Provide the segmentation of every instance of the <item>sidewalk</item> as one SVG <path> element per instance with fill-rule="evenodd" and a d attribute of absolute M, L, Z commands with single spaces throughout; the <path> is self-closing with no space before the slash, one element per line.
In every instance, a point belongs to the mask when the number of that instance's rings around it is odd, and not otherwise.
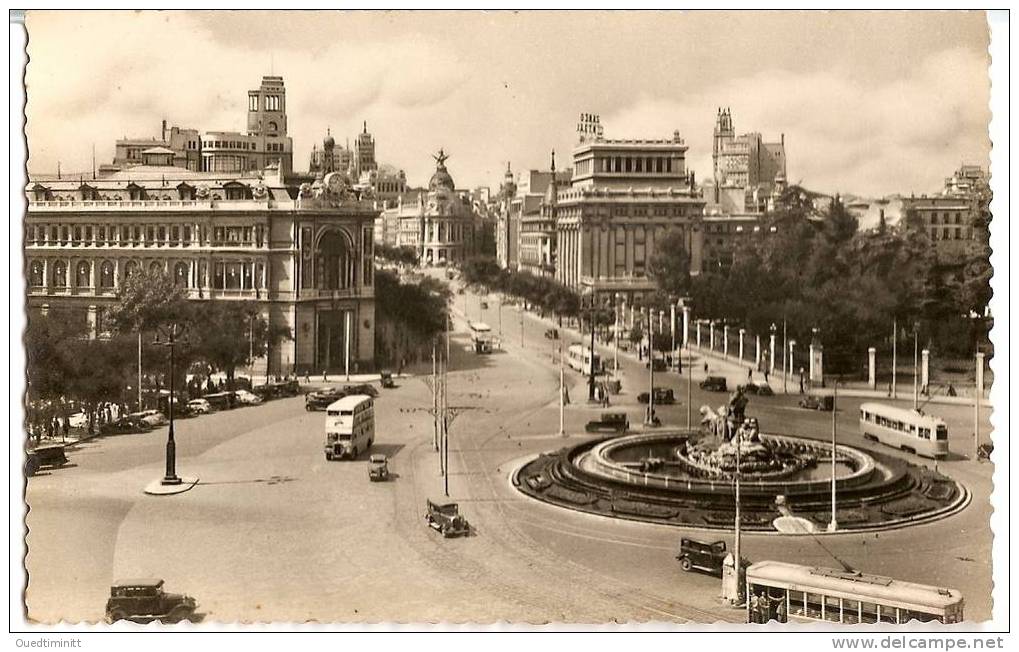
<path fill-rule="evenodd" d="M 725 376 L 730 386 L 742 385 L 748 382 L 747 370 L 756 367 L 750 359 L 741 361 L 735 356 L 725 356 L 720 352 L 692 345 L 688 348 L 693 354 L 702 356 L 700 361 L 695 360 L 695 365 L 703 369 L 704 361 L 708 362 L 711 375 Z M 839 394 L 846 397 L 868 398 L 890 400 L 910 400 L 912 396 L 912 384 L 908 387 L 900 386 L 897 390 L 895 399 L 890 398 L 888 391 L 857 387 L 839 387 Z M 781 367 L 777 366 L 774 373 L 770 374 L 768 384 L 776 394 L 799 395 L 799 373 L 789 373 L 784 388 Z M 960 405 L 972 405 L 974 400 L 973 396 L 958 396 L 952 397 L 940 395 L 928 396 L 921 395 L 921 403 L 930 403 Z M 805 394 L 826 395 L 833 393 L 831 388 L 813 388 L 805 387 Z M 754 369 L 753 382 L 763 385 L 764 375 Z M 983 406 L 991 406 L 989 398 L 985 397 L 979 402 Z"/>

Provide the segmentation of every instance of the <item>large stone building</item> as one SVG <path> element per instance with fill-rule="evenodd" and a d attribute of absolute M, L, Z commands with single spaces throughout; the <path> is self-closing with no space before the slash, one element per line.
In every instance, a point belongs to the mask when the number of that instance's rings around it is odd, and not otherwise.
<path fill-rule="evenodd" d="M 524 263 L 521 259 L 521 227 L 524 222 L 528 222 L 531 230 L 536 224 L 541 226 L 543 205 L 553 179 L 556 179 L 557 191 L 569 186 L 572 173 L 569 169 L 555 172 L 532 169 L 521 174 L 518 183 L 508 166 L 506 176 L 500 190 L 496 232 L 497 259 L 501 267 L 514 270 L 518 270 L 535 260 Z M 543 228 L 552 232 L 550 246 L 554 246 L 554 226 L 550 229 L 546 220 Z M 529 243 L 534 244 L 535 236 L 528 236 Z M 533 257 L 533 250 L 528 256 Z"/>
<path fill-rule="evenodd" d="M 975 243 L 987 244 L 989 236 L 991 190 L 986 172 L 980 166 L 964 165 L 946 180 L 941 194 L 913 196 L 903 201 L 906 220 L 914 220 L 926 230 L 942 262 L 951 262 Z"/>
<path fill-rule="evenodd" d="M 444 163 L 450 157 L 442 150 L 435 156 L 436 170 L 429 182 L 427 190 L 401 193 L 396 200 L 396 204 L 385 208 L 376 224 L 376 233 L 379 241 L 399 246 L 408 246 L 418 250 L 421 264 L 427 266 L 453 264 L 458 264 L 475 253 L 478 222 L 470 191 L 458 191 Z M 394 234 L 393 224 L 398 224 Z"/>
<path fill-rule="evenodd" d="M 581 131 L 584 136 L 574 150 L 571 186 L 557 193 L 555 209 L 555 255 L 556 279 L 581 292 L 593 292 L 602 300 L 609 300 L 618 292 L 633 301 L 654 290 L 655 284 L 648 274 L 649 264 L 656 251 L 656 244 L 669 230 L 678 230 L 690 245 L 692 270 L 700 270 L 701 233 L 700 228 L 705 202 L 696 189 L 693 174 L 686 169 L 685 158 L 687 147 L 677 131 L 671 138 L 658 140 L 610 140 L 603 138 L 597 116 L 584 115 L 581 122 L 596 125 L 594 129 Z"/>
<path fill-rule="evenodd" d="M 293 145 L 288 133 L 286 105 L 286 94 L 283 78 L 279 76 L 263 76 L 260 87 L 248 91 L 247 129 L 243 132 L 233 131 L 204 131 L 173 126 L 168 129 L 164 119 L 160 139 L 126 138 L 116 141 L 114 163 L 100 167 L 100 174 L 109 174 L 143 164 L 142 153 L 153 148 L 165 148 L 173 153 L 171 165 L 194 171 L 236 174 L 261 171 L 269 167 L 279 168 L 285 176 L 293 172 Z"/>
<path fill-rule="evenodd" d="M 528 176 L 525 192 L 521 201 L 516 204 L 519 209 L 517 215 L 519 240 L 517 248 L 519 258 L 517 269 L 541 276 L 555 276 L 556 242 L 556 221 L 559 191 L 570 188 L 572 171 L 556 172 L 555 155 L 553 151 L 550 171 L 546 173 L 532 171 Z M 532 192 L 544 188 L 544 195 Z M 527 197 L 534 197 L 537 201 L 528 202 Z"/>
<path fill-rule="evenodd" d="M 786 183 L 786 161 L 784 133 L 778 142 L 765 142 L 760 133 L 752 132 L 736 136 L 730 109 L 718 109 L 713 135 L 712 148 L 713 174 L 710 184 L 706 184 L 706 197 L 709 208 L 718 207 L 722 213 L 741 214 L 764 212 L 776 185 Z"/>
<path fill-rule="evenodd" d="M 337 171 L 344 172 L 363 193 L 369 194 L 384 207 L 394 207 L 401 195 L 407 191 L 407 182 L 405 172 L 385 163 L 380 164 L 376 161 L 374 136 L 368 132 L 366 120 L 362 130 L 355 142 L 354 148 L 336 146 L 335 140 L 328 129 L 321 149 L 314 145 L 309 160 L 309 171 L 311 175 Z"/>
<path fill-rule="evenodd" d="M 270 373 L 307 370 L 369 369 L 374 363 L 373 221 L 377 214 L 371 201 L 358 200 L 342 175 L 331 174 L 315 184 L 296 189 L 285 185 L 281 170 L 267 176 L 190 171 L 170 164 L 175 156 L 173 152 L 144 154 L 142 164 L 92 180 L 31 178 L 29 182 L 25 248 L 29 310 L 55 312 L 89 325 L 94 333 L 104 332 L 103 309 L 112 304 L 124 279 L 143 269 L 160 269 L 172 275 L 194 302 L 253 301 L 271 324 L 287 327 L 293 336 L 270 350 L 264 364 Z"/>

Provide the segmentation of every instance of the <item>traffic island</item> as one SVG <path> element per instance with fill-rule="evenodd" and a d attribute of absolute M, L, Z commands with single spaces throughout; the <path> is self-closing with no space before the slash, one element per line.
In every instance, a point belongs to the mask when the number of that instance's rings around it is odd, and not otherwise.
<path fill-rule="evenodd" d="M 172 495 L 187 492 L 200 482 L 198 477 L 180 477 L 181 482 L 177 484 L 163 484 L 162 479 L 158 479 L 151 482 L 143 489 L 144 493 L 150 495 Z"/>
<path fill-rule="evenodd" d="M 700 432 L 675 431 L 634 434 L 588 441 L 531 459 L 516 470 L 512 479 L 517 489 L 530 497 L 559 507 L 616 518 L 706 529 L 733 529 L 735 517 L 734 469 L 725 444 L 717 447 L 718 453 L 707 456 Z M 826 534 L 831 517 L 831 447 L 822 441 L 767 433 L 755 441 L 755 455 L 747 455 L 740 461 L 741 525 L 745 531 L 780 534 Z M 941 519 L 964 508 L 971 498 L 967 488 L 950 477 L 892 456 L 839 444 L 836 459 L 837 533 L 890 529 Z"/>

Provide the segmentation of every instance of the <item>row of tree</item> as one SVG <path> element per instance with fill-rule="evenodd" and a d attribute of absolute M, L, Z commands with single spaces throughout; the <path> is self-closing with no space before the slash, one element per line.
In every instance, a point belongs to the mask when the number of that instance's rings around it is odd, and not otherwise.
<path fill-rule="evenodd" d="M 376 343 L 375 353 L 377 361 L 399 368 L 405 363 L 412 363 L 430 354 L 432 343 L 435 337 L 444 330 L 450 296 L 448 286 L 428 276 L 415 283 L 403 283 L 396 274 L 379 268 L 375 274 L 376 320 Z"/>
<path fill-rule="evenodd" d="M 539 308 L 542 312 L 570 318 L 579 316 L 582 307 L 580 295 L 566 286 L 551 278 L 535 276 L 531 273 L 502 269 L 494 258 L 483 256 L 467 259 L 461 270 L 463 279 L 468 286 L 488 292 L 495 291 L 517 298 Z"/>
<path fill-rule="evenodd" d="M 419 261 L 419 253 L 417 249 L 411 246 L 404 245 L 398 246 L 393 246 L 382 243 L 376 243 L 374 252 L 376 259 L 393 264 L 412 266 L 417 265 Z"/>
<path fill-rule="evenodd" d="M 92 337 L 85 323 L 71 319 L 64 313 L 52 310 L 48 315 L 30 314 L 24 338 L 27 358 L 28 400 L 33 407 L 46 413 L 67 409 L 72 404 L 89 412 L 105 402 L 128 402 L 129 390 L 137 392 L 137 362 L 139 334 L 143 347 L 143 358 L 149 376 L 158 385 L 169 389 L 169 351 L 165 344 L 172 328 L 177 340 L 174 351 L 177 391 L 185 387 L 185 374 L 206 376 L 210 373 L 225 373 L 228 387 L 232 387 L 236 369 L 250 365 L 254 359 L 266 355 L 267 348 L 293 336 L 288 329 L 271 325 L 260 314 L 256 303 L 247 301 L 222 301 L 192 302 L 187 299 L 185 289 L 177 286 L 168 274 L 149 270 L 129 276 L 121 287 L 117 303 L 106 311 L 101 320 L 110 328 L 98 337 Z"/>
<path fill-rule="evenodd" d="M 677 231 L 669 233 L 658 245 L 649 269 L 662 291 L 647 302 L 664 309 L 671 297 L 690 296 L 696 316 L 723 320 L 762 335 L 769 332 L 771 324 L 787 324 L 788 336 L 808 343 L 817 327 L 826 350 L 826 366 L 834 372 L 855 371 L 867 348 L 891 341 L 892 324 L 896 322 L 911 342 L 915 327 L 922 342 L 945 356 L 969 355 L 986 334 L 985 320 L 971 318 L 971 314 L 982 315 L 990 297 L 990 271 L 988 250 L 975 241 L 962 261 L 940 261 L 924 228 L 911 214 L 894 228 L 882 222 L 874 231 L 859 231 L 857 221 L 837 198 L 820 216 L 794 195 L 762 220 L 763 238 L 748 237 L 737 248 L 731 265 L 691 277 L 685 237 Z"/>

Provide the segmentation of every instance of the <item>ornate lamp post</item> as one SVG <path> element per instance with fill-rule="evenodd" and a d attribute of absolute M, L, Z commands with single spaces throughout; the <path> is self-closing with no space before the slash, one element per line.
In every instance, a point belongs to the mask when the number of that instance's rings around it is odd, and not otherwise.
<path fill-rule="evenodd" d="M 614 357 L 613 362 L 613 378 L 618 378 L 618 342 L 621 329 L 620 302 L 622 306 L 622 312 L 625 316 L 625 311 L 626 301 L 622 294 L 616 292 L 614 296 L 615 301 L 614 312 L 614 325 L 615 331 L 613 335 L 614 350 L 613 353 Z"/>
<path fill-rule="evenodd" d="M 773 374 L 775 370 L 776 336 L 777 330 L 777 326 L 774 322 L 769 326 L 770 336 L 770 341 L 769 358 L 767 366 L 767 369 L 769 373 Z"/>
<path fill-rule="evenodd" d="M 158 329 L 154 344 L 169 347 L 169 364 L 170 368 L 169 379 L 170 391 L 168 399 L 169 425 L 166 449 L 166 456 L 165 475 L 161 481 L 161 485 L 179 485 L 183 482 L 176 472 L 174 428 L 174 411 L 175 372 L 174 357 L 175 346 L 181 343 L 178 338 L 184 333 L 185 327 L 182 323 L 172 323 Z M 166 336 L 166 341 L 161 341 L 160 334 Z"/>

